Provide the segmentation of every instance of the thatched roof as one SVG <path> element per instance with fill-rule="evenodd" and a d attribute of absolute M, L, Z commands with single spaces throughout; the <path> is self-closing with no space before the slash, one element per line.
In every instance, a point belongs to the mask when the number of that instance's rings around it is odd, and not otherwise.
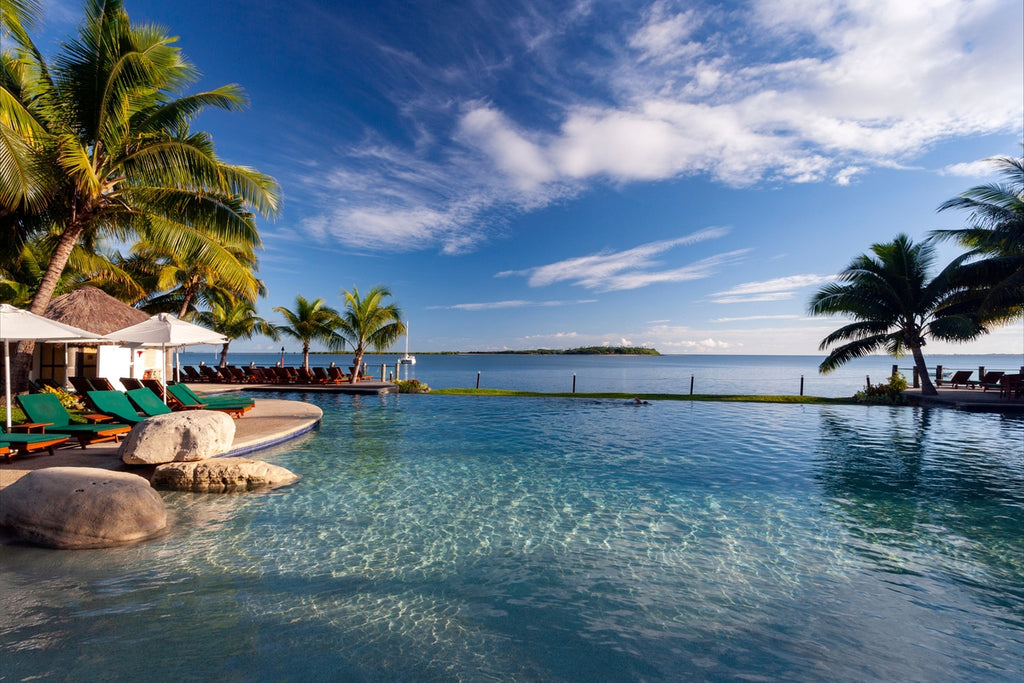
<path fill-rule="evenodd" d="M 54 298 L 47 307 L 44 317 L 98 334 L 104 335 L 147 320 L 151 317 L 145 312 L 127 305 L 95 287 L 84 286 L 67 294 Z"/>

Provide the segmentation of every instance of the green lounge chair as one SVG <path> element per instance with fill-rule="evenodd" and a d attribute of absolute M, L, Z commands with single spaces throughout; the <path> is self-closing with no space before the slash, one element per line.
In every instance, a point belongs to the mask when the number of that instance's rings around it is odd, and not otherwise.
<path fill-rule="evenodd" d="M 53 447 L 68 442 L 69 436 L 43 433 L 39 434 L 7 433 L 0 429 L 0 455 L 5 455 L 8 462 L 12 461 L 16 451 L 19 455 L 23 452 L 30 453 L 40 450 L 46 450 L 50 455 L 54 454 Z"/>
<path fill-rule="evenodd" d="M 167 384 L 167 392 L 188 408 L 201 407 L 205 409 L 226 412 L 235 417 L 240 417 L 254 406 L 254 400 L 244 397 L 198 396 L 183 384 Z"/>
<path fill-rule="evenodd" d="M 147 416 L 154 416 L 173 412 L 168 406 L 164 404 L 160 397 L 148 387 L 143 387 L 132 389 L 126 392 L 128 398 L 138 410 Z"/>
<path fill-rule="evenodd" d="M 112 440 L 116 442 L 122 434 L 127 433 L 132 428 L 128 425 L 117 423 L 93 424 L 72 423 L 70 415 L 54 394 L 21 394 L 15 398 L 30 421 L 40 426 L 50 434 L 77 437 L 83 450 L 88 444 Z"/>
<path fill-rule="evenodd" d="M 107 391 L 88 391 L 87 396 L 89 401 L 98 413 L 115 419 L 122 423 L 133 425 L 143 421 L 145 417 L 141 416 L 125 395 L 118 391 Z"/>

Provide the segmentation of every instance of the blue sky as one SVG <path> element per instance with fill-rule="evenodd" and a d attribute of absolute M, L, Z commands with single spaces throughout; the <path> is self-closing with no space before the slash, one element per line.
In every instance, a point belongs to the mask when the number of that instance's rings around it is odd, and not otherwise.
<path fill-rule="evenodd" d="M 995 177 L 980 160 L 995 155 L 1018 155 L 1024 138 L 1024 5 L 1018 0 L 844 0 L 771 0 L 736 3 L 556 1 L 345 2 L 298 0 L 125 0 L 132 20 L 164 25 L 203 75 L 199 88 L 238 82 L 252 100 L 245 112 L 205 114 L 199 125 L 212 133 L 222 158 L 270 173 L 283 185 L 283 215 L 260 226 L 264 242 L 260 272 L 270 291 L 259 312 L 274 322 L 273 306 L 292 306 L 297 293 L 341 308 L 341 289 L 386 284 L 410 321 L 413 350 L 491 350 L 614 344 L 648 345 L 667 353 L 813 354 L 822 338 L 842 321 L 806 317 L 811 292 L 870 246 L 904 232 L 921 240 L 930 229 L 962 226 L 964 215 L 935 212 L 940 202 Z M 47 0 L 40 43 L 46 55 L 77 26 L 82 8 L 76 0 Z M 930 352 L 1023 353 L 1024 335 L 1019 323 L 969 345 L 929 345 Z M 232 344 L 240 351 L 281 348 L 262 339 Z M 948 245 L 939 251 L 941 266 L 958 251 Z"/>

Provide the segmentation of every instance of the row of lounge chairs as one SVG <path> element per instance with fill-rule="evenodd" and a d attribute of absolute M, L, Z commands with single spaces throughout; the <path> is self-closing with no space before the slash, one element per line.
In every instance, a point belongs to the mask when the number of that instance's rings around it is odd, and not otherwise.
<path fill-rule="evenodd" d="M 216 368 L 202 364 L 197 370 L 194 366 L 186 365 L 181 368 L 183 381 L 202 383 L 317 384 L 326 385 L 347 383 L 351 381 L 351 375 L 343 373 L 341 369 L 336 367 L 316 367 L 308 369 L 301 367 L 259 367 L 251 366 L 240 368 L 236 366 L 227 366 Z M 357 377 L 357 381 L 374 380 L 372 376 L 362 375 Z"/>
<path fill-rule="evenodd" d="M 254 399 L 242 396 L 199 396 L 184 384 L 171 384 L 166 386 L 155 380 L 120 379 L 129 391 L 123 392 L 114 390 L 107 379 L 88 378 L 85 382 L 75 384 L 91 413 L 83 415 L 87 423 L 75 422 L 55 394 L 46 392 L 21 395 L 15 398 L 29 421 L 12 426 L 12 432 L 0 431 L 0 456 L 10 461 L 16 453 L 29 453 L 44 450 L 52 455 L 54 447 L 64 445 L 72 438 L 76 438 L 81 447 L 106 441 L 117 441 L 135 425 L 149 417 L 179 410 L 203 409 L 221 411 L 238 419 L 255 406 Z M 86 387 L 105 386 L 112 388 L 100 390 Z"/>
<path fill-rule="evenodd" d="M 936 381 L 937 387 L 947 385 L 955 389 L 962 386 L 971 389 L 981 388 L 983 391 L 998 390 L 1001 398 L 1016 398 L 1024 395 L 1024 382 L 1021 374 L 1007 374 L 1001 371 L 990 371 L 985 373 L 980 380 L 972 380 L 973 371 L 969 370 L 955 371 L 948 379 L 941 379 Z"/>

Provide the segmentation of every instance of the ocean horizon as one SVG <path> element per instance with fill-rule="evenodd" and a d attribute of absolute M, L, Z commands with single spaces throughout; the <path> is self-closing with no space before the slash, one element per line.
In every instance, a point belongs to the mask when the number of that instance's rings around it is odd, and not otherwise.
<path fill-rule="evenodd" d="M 885 383 L 895 364 L 908 381 L 912 381 L 912 359 L 873 356 L 857 359 L 828 375 L 820 375 L 817 368 L 824 355 L 661 354 L 657 356 L 478 353 L 416 353 L 417 364 L 400 368 L 401 378 L 416 379 L 435 389 L 476 387 L 479 379 L 480 388 L 544 392 L 690 394 L 705 394 L 800 395 L 831 397 L 851 396 L 868 384 Z M 1019 354 L 937 354 L 925 357 L 932 377 L 940 364 L 945 375 L 957 370 L 973 370 L 975 379 L 979 369 L 1019 372 L 1024 360 Z M 400 353 L 369 354 L 364 358 L 369 374 L 393 377 Z M 229 364 L 267 366 L 281 362 L 282 353 L 239 353 L 228 353 Z M 351 353 L 320 353 L 311 354 L 310 365 L 348 368 L 353 358 Z M 218 350 L 209 352 L 190 351 L 180 354 L 181 365 L 218 364 Z M 302 353 L 284 352 L 284 365 L 297 366 L 302 363 Z"/>

